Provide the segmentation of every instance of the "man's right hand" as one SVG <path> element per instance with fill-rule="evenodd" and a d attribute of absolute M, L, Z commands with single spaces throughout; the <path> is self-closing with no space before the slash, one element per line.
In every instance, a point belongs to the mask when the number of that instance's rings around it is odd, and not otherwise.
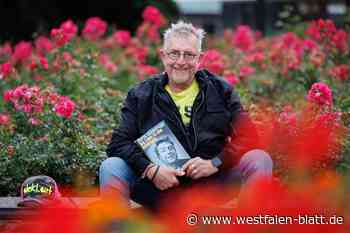
<path fill-rule="evenodd" d="M 179 185 L 179 180 L 178 182 L 177 176 L 181 176 L 185 175 L 185 172 L 181 170 L 181 171 L 171 168 L 163 166 L 160 166 L 159 170 L 158 171 L 153 180 L 153 182 L 157 188 L 161 190 L 165 190 L 175 186 Z M 147 178 L 151 180 L 155 172 L 156 172 L 157 166 L 155 166 L 151 168 L 147 174 Z"/>

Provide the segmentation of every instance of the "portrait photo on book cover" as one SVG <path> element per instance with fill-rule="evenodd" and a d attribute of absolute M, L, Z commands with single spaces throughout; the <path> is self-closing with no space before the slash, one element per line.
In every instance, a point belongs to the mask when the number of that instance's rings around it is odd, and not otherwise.
<path fill-rule="evenodd" d="M 188 160 L 187 156 L 181 155 L 179 148 L 176 148 L 176 144 L 168 137 L 165 137 L 160 139 L 155 142 L 154 147 L 155 155 L 157 155 L 157 159 L 159 160 L 159 163 L 172 167 L 176 169 L 180 169 L 184 163 Z"/>

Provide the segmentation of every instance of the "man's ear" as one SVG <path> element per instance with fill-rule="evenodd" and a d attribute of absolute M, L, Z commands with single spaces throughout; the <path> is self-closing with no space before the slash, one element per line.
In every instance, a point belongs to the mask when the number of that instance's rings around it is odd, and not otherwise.
<path fill-rule="evenodd" d="M 159 53 L 160 59 L 162 62 L 163 66 L 167 65 L 166 64 L 166 54 L 164 49 L 163 48 L 159 50 Z"/>
<path fill-rule="evenodd" d="M 197 63 L 196 68 L 198 70 L 200 65 L 200 61 L 202 60 L 204 54 L 205 53 L 201 52 L 200 51 Z"/>
<path fill-rule="evenodd" d="M 198 57 L 199 61 L 203 58 L 204 54 L 204 52 L 200 52 L 199 55 L 199 59 Z"/>
<path fill-rule="evenodd" d="M 159 52 L 161 59 L 164 59 L 165 57 L 165 52 L 163 48 L 162 47 L 159 51 Z"/>

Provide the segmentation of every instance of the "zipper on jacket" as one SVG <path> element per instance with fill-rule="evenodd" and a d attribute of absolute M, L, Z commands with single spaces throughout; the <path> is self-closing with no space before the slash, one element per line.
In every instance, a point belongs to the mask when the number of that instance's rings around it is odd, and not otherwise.
<path fill-rule="evenodd" d="M 193 151 L 195 151 L 198 145 L 198 137 L 195 125 L 195 115 L 197 111 L 198 110 L 199 110 L 204 102 L 203 90 L 202 92 L 201 90 L 195 101 L 193 105 L 193 112 L 191 116 L 190 125 L 192 126 L 194 134 L 194 144 Z M 199 107 L 196 107 L 196 103 L 198 100 L 199 97 L 201 101 L 198 106 Z"/>
<path fill-rule="evenodd" d="M 186 130 L 185 126 L 181 118 L 181 116 L 175 103 L 167 91 L 165 91 L 164 90 L 165 94 L 175 108 L 175 117 L 178 122 L 180 122 L 180 128 L 182 132 L 185 136 L 187 144 L 192 148 L 191 143 L 190 139 L 189 141 L 188 132 Z"/>

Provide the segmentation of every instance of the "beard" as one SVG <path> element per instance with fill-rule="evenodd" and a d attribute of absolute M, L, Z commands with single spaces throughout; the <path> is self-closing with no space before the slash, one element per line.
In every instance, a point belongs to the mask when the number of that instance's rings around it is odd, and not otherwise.
<path fill-rule="evenodd" d="M 177 68 L 179 69 L 172 68 L 171 70 L 170 77 L 172 81 L 176 84 L 184 84 L 188 82 L 193 79 L 195 72 L 193 68 Z"/>

